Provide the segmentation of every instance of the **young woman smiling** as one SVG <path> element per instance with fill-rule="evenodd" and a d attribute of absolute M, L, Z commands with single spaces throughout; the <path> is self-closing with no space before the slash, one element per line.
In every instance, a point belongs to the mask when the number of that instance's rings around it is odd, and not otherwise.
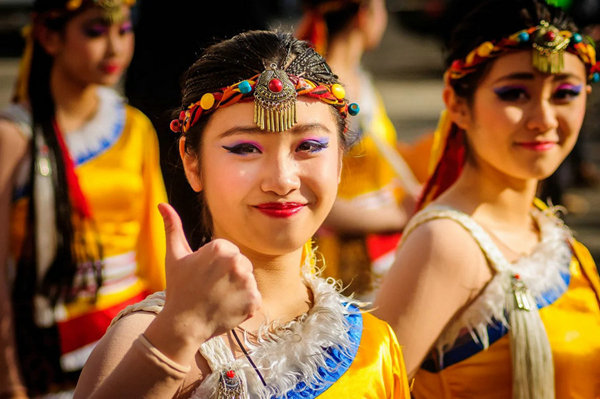
<path fill-rule="evenodd" d="M 13 104 L 0 112 L 0 326 L 0 397 L 37 397 L 47 395 L 71 395 L 82 367 L 95 343 L 101 338 L 113 317 L 126 306 L 144 298 L 148 293 L 164 287 L 164 232 L 156 206 L 167 198 L 160 171 L 157 139 L 150 121 L 140 112 L 131 106 L 112 88 L 119 80 L 131 59 L 134 39 L 130 14 L 131 0 L 40 0 L 33 3 L 33 16 Z"/>
<path fill-rule="evenodd" d="M 341 295 L 335 282 L 320 278 L 310 239 L 327 215 L 335 201 L 343 151 L 350 141 L 345 117 L 358 111 L 357 104 L 347 104 L 344 91 L 324 59 L 304 42 L 281 32 L 255 31 L 243 33 L 208 48 L 186 73 L 183 88 L 182 110 L 170 126 L 181 134 L 180 154 L 189 184 L 201 196 L 206 244 L 192 252 L 185 239 L 179 217 L 169 205 L 160 205 L 167 234 L 167 291 L 157 293 L 121 313 L 90 357 L 77 387 L 75 398 L 135 397 L 160 398 L 228 398 L 315 397 L 408 398 L 407 380 L 399 347 L 389 325 L 360 310 L 354 301 Z"/>
<path fill-rule="evenodd" d="M 600 278 L 590 254 L 554 214 L 555 210 L 535 198 L 538 182 L 551 174 L 572 150 L 584 118 L 589 84 L 600 79 L 593 44 L 573 25 L 561 10 L 536 0 L 490 0 L 482 4 L 465 17 L 451 37 L 443 97 L 447 108 L 436 133 L 440 152 L 435 153 L 436 169 L 423 194 L 420 211 L 408 223 L 395 262 L 376 301 L 376 314 L 391 323 L 404 347 L 409 374 L 415 376 L 414 398 L 484 397 L 489 398 L 588 398 L 600 396 Z"/>

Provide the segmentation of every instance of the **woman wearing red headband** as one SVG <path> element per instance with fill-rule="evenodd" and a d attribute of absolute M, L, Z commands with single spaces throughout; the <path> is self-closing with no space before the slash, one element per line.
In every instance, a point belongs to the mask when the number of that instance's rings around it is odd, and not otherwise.
<path fill-rule="evenodd" d="M 178 215 L 166 204 L 160 206 L 167 233 L 167 289 L 127 309 L 117 317 L 84 368 L 74 397 L 84 398 L 237 398 L 314 397 L 409 398 L 408 388 L 399 347 L 389 325 L 360 310 L 355 301 L 340 295 L 338 283 L 318 277 L 318 265 L 310 239 L 328 214 L 336 196 L 343 150 L 351 142 L 345 118 L 358 112 L 357 105 L 346 102 L 344 89 L 319 53 L 289 34 L 252 30 L 211 46 L 189 69 L 184 79 L 182 107 L 170 127 L 181 134 L 179 150 L 189 184 L 200 195 L 205 245 L 193 252 L 186 242 Z"/>
<path fill-rule="evenodd" d="M 149 120 L 125 101 L 111 86 L 116 85 L 131 60 L 134 41 L 130 11 L 133 2 L 129 0 L 40 0 L 33 3 L 33 22 L 27 33 L 27 40 L 13 104 L 0 112 L 0 328 L 0 397 L 37 397 L 41 395 L 71 395 L 85 360 L 116 314 L 127 305 L 164 286 L 164 233 L 156 205 L 166 198 L 159 162 L 157 137 Z"/>
<path fill-rule="evenodd" d="M 414 398 L 494 397 L 501 398 L 591 398 L 600 396 L 600 278 L 591 256 L 550 208 L 535 198 L 538 182 L 551 174 L 566 157 L 576 141 L 584 117 L 589 84 L 600 79 L 593 43 L 571 23 L 561 10 L 536 0 L 494 0 L 485 2 L 464 17 L 450 40 L 444 95 L 446 108 L 436 134 L 435 170 L 421 198 L 420 211 L 409 221 L 393 266 L 376 301 L 376 314 L 390 322 L 404 347 L 409 374 L 415 376 Z"/>
<path fill-rule="evenodd" d="M 364 55 L 378 46 L 387 27 L 387 12 L 384 0 L 302 0 L 303 17 L 297 29 L 297 36 L 312 43 L 315 49 L 323 55 L 347 87 L 349 94 L 358 99 L 361 106 L 361 113 L 352 123 L 352 129 L 359 133 L 360 139 L 345 157 L 337 201 L 323 226 L 316 235 L 316 244 L 326 263 L 325 274 L 341 279 L 359 299 L 372 301 L 381 279 L 392 263 L 395 249 L 400 238 L 400 234 L 413 210 L 424 175 L 415 173 L 417 169 L 427 170 L 430 139 L 420 140 L 419 146 L 408 145 L 399 141 L 397 132 L 387 114 L 384 103 L 369 74 L 362 65 Z M 422 161 L 408 163 L 405 154 Z"/>

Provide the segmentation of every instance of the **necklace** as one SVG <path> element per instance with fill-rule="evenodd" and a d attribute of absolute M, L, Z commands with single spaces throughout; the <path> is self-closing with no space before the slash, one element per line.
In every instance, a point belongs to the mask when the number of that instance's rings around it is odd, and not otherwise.
<path fill-rule="evenodd" d="M 260 379 L 263 385 L 265 386 L 267 385 L 262 375 L 253 361 L 250 356 L 245 347 L 242 343 L 234 329 L 231 330 L 231 331 L 239 347 L 240 347 L 244 354 L 247 359 L 252 366 L 255 371 Z"/>
<path fill-rule="evenodd" d="M 511 253 L 517 257 L 510 262 L 513 262 L 520 258 L 525 257 L 530 255 L 530 253 L 522 251 L 516 251 L 502 240 L 494 233 L 492 229 L 485 228 L 485 231 L 500 245 Z M 539 233 L 539 227 L 534 217 L 532 220 L 533 228 Z M 539 236 L 538 241 L 539 243 Z"/>

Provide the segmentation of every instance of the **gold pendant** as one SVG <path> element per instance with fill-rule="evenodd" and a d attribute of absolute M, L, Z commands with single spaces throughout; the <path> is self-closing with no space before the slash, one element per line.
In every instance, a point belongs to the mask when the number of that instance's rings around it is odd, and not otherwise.
<path fill-rule="evenodd" d="M 217 393 L 217 399 L 247 399 L 248 397 L 245 388 L 241 379 L 236 373 L 233 369 L 221 372 L 219 381 L 219 385 Z"/>
<path fill-rule="evenodd" d="M 529 299 L 530 298 L 529 291 L 527 287 L 523 281 L 521 281 L 518 275 L 514 275 L 512 279 L 512 289 L 517 309 L 522 310 L 529 311 L 532 309 L 532 305 Z"/>
<path fill-rule="evenodd" d="M 296 91 L 295 86 L 290 80 L 286 72 L 282 70 L 270 69 L 266 69 L 259 77 L 255 89 L 254 95 L 255 99 L 254 104 L 254 121 L 261 130 L 280 132 L 290 129 L 297 122 L 296 111 Z"/>

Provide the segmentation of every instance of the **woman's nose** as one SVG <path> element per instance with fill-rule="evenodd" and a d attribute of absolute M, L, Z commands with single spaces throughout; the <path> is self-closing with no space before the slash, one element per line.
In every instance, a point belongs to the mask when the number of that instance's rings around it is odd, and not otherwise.
<path fill-rule="evenodd" d="M 558 128 L 558 123 L 555 106 L 548 101 L 542 100 L 535 103 L 530 112 L 527 123 L 527 127 L 532 130 L 543 132 L 549 131 Z"/>
<path fill-rule="evenodd" d="M 263 166 L 263 177 L 261 185 L 261 189 L 266 192 L 273 192 L 280 196 L 284 196 L 300 188 L 300 180 L 298 162 L 287 154 L 280 154 L 274 157 L 267 163 Z"/>

